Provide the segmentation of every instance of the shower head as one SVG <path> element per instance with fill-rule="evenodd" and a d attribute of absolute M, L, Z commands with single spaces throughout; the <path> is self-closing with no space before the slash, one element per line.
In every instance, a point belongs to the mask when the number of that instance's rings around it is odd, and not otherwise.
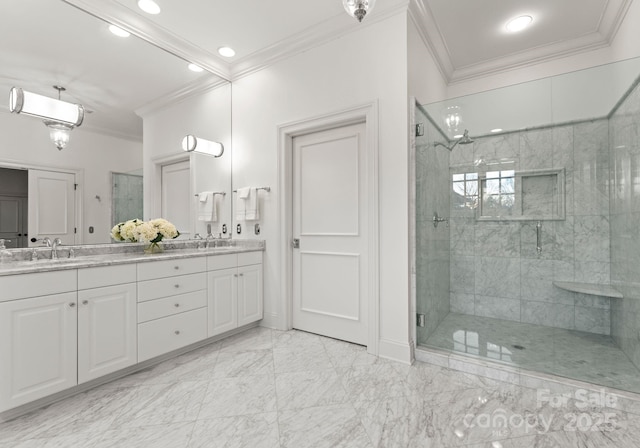
<path fill-rule="evenodd" d="M 452 151 L 458 144 L 465 145 L 469 144 L 474 142 L 474 140 L 469 137 L 469 131 L 465 129 L 465 130 L 462 136 L 456 140 L 452 146 L 450 147 L 442 143 L 438 142 L 434 142 L 434 147 L 441 146 L 445 147 L 446 148 L 450 151 Z"/>

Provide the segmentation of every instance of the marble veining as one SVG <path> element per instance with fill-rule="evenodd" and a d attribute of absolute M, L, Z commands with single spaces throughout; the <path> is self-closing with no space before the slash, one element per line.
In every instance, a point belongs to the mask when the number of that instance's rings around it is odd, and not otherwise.
<path fill-rule="evenodd" d="M 612 407 L 589 405 L 586 409 L 574 398 L 559 408 L 539 398 L 540 391 L 557 400 L 572 391 L 562 386 L 551 388 L 544 384 L 528 387 L 515 384 L 506 371 L 492 379 L 486 376 L 420 362 L 406 365 L 368 355 L 363 347 L 294 330 L 285 332 L 260 328 L 255 328 L 149 368 L 145 371 L 79 394 L 0 425 L 0 448 L 98 447 L 103 448 L 181 448 L 226 447 L 253 448 L 361 448 L 542 447 L 633 448 L 640 437 L 640 400 L 627 399 Z M 298 365 L 293 371 L 280 372 L 265 360 L 278 350 L 302 353 L 308 349 L 323 360 L 305 369 Z M 597 431 L 575 430 L 570 427 L 570 412 L 594 420 L 604 412 L 610 412 L 615 422 Z M 520 416 L 542 416 L 546 421 L 528 426 L 516 424 Z M 237 365 L 247 365 L 247 370 L 229 368 L 228 355 L 243 358 Z M 259 361 L 257 370 L 247 360 Z M 513 423 L 502 425 L 504 415 Z"/>

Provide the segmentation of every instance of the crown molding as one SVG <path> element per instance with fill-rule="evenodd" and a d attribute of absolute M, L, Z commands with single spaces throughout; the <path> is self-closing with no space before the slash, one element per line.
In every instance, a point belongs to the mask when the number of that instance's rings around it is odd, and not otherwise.
<path fill-rule="evenodd" d="M 372 15 L 368 15 L 360 25 L 354 19 L 343 13 L 339 14 L 308 28 L 304 32 L 297 33 L 236 61 L 231 66 L 231 80 L 235 81 L 263 69 L 280 61 L 354 32 L 385 20 L 403 11 L 408 7 L 410 0 L 394 0 L 392 4 L 383 9 L 376 9 Z"/>
<path fill-rule="evenodd" d="M 135 110 L 135 114 L 143 118 L 147 115 L 155 112 L 175 103 L 195 95 L 201 95 L 222 86 L 229 85 L 228 81 L 219 79 L 215 80 L 207 79 L 199 79 L 148 103 Z"/>
<path fill-rule="evenodd" d="M 230 80 L 230 68 L 229 64 L 207 51 L 191 43 L 186 42 L 183 38 L 156 24 L 150 20 L 113 1 L 85 0 L 62 0 L 62 1 L 102 20 L 115 25 L 167 52 L 186 61 L 196 64 L 211 73 L 225 80 Z"/>
<path fill-rule="evenodd" d="M 142 130 L 138 133 L 134 133 L 119 131 L 112 128 L 108 128 L 100 126 L 93 124 L 85 124 L 78 128 L 76 132 L 88 132 L 107 136 L 125 140 L 132 141 L 138 143 L 142 143 L 143 139 L 142 134 Z"/>
<path fill-rule="evenodd" d="M 454 73 L 454 68 L 452 64 L 449 50 L 430 9 L 424 0 L 411 0 L 408 9 L 409 18 L 415 26 L 421 39 L 434 58 L 438 69 L 445 80 L 449 81 Z"/>
<path fill-rule="evenodd" d="M 440 72 L 449 85 L 510 71 L 515 69 L 533 66 L 541 63 L 603 48 L 611 45 L 624 19 L 633 0 L 609 0 L 600 20 L 597 31 L 571 40 L 558 42 L 476 64 L 460 67 L 453 66 L 449 50 L 426 0 L 411 0 L 409 8 L 409 15 L 418 30 L 420 36 L 424 43 L 433 55 Z"/>

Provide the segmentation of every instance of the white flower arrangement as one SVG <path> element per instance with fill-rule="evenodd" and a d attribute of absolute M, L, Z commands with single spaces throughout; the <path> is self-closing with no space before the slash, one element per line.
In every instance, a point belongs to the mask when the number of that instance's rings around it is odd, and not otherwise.
<path fill-rule="evenodd" d="M 177 238 L 180 234 L 175 225 L 164 219 L 158 218 L 146 222 L 139 219 L 135 219 L 119 223 L 112 228 L 111 232 L 111 236 L 115 241 L 138 242 L 142 242 L 156 244 L 160 242 L 165 238 L 172 239 Z"/>

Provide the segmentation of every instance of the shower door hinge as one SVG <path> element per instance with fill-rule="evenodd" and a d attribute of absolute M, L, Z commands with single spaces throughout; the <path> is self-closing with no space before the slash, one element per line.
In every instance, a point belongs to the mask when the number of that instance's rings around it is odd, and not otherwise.
<path fill-rule="evenodd" d="M 420 327 L 425 327 L 426 325 L 426 318 L 424 314 L 417 314 L 417 326 Z"/>
<path fill-rule="evenodd" d="M 424 134 L 424 127 L 423 123 L 417 123 L 415 126 L 415 135 L 418 136 L 423 136 Z"/>

